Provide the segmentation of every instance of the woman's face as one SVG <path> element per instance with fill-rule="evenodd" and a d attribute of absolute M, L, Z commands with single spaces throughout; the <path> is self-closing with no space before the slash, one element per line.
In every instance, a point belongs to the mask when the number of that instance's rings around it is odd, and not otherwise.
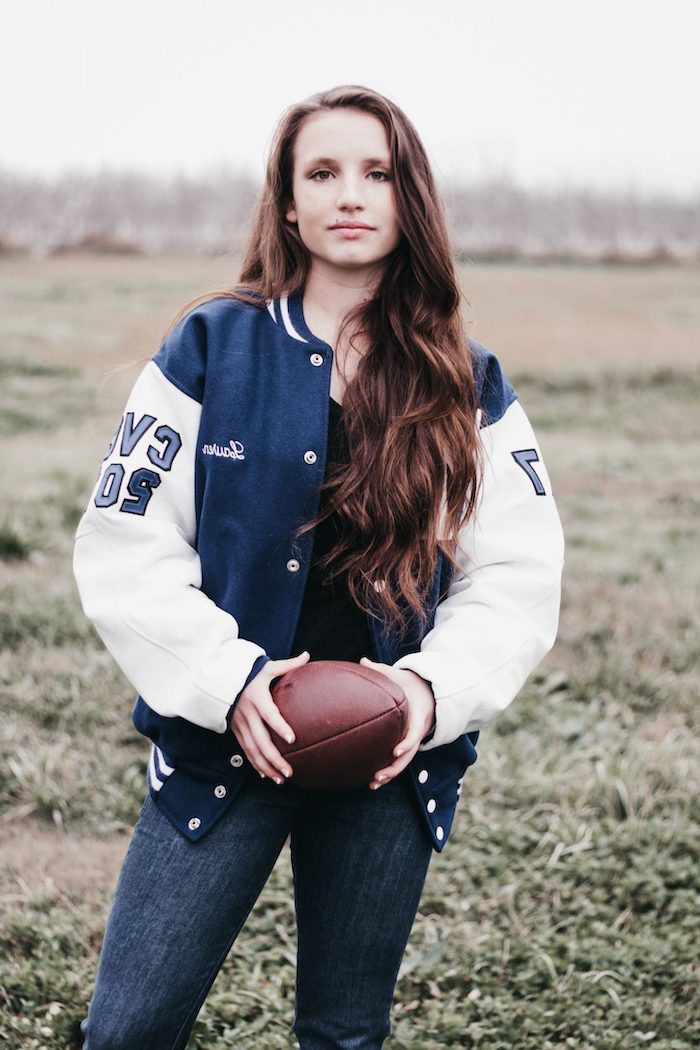
<path fill-rule="evenodd" d="M 335 109 L 314 114 L 306 118 L 297 135 L 293 155 L 293 201 L 286 214 L 287 221 L 297 224 L 300 237 L 311 256 L 312 269 L 330 276 L 340 277 L 352 270 L 356 276 L 370 276 L 396 247 L 401 235 L 396 210 L 389 145 L 384 127 L 375 116 L 356 109 Z"/>

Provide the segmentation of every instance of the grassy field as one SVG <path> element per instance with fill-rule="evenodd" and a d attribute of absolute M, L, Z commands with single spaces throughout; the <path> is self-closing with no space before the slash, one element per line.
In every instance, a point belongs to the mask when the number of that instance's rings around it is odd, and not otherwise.
<path fill-rule="evenodd" d="M 700 830 L 698 820 L 700 746 L 693 732 L 700 684 L 698 631 L 700 480 L 700 272 L 673 268 L 474 266 L 464 270 L 472 333 L 500 356 L 536 428 L 554 484 L 569 546 L 558 644 L 510 710 L 481 735 L 479 761 L 467 777 L 452 839 L 433 865 L 399 980 L 390 1050 L 477 1046 L 486 1050 L 625 1049 L 683 1050 L 700 1045 L 698 979 Z M 130 727 L 131 691 L 81 614 L 70 571 L 72 534 L 139 360 L 149 357 L 178 306 L 201 291 L 226 285 L 235 268 L 232 260 L 77 258 L 0 262 L 0 415 L 2 506 L 0 513 L 0 842 L 0 1044 L 13 1050 L 74 1049 L 90 991 L 111 891 L 145 788 L 146 746 Z M 295 943 L 289 861 L 284 853 L 194 1028 L 190 1050 L 292 1048 Z"/>

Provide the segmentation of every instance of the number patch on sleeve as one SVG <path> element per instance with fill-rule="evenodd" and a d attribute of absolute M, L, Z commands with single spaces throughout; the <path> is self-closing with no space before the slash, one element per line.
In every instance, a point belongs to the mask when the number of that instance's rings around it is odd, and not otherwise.
<path fill-rule="evenodd" d="M 167 472 L 172 469 L 173 463 L 182 446 L 182 439 L 178 432 L 166 424 L 162 424 L 153 431 L 153 443 L 149 444 L 146 451 L 147 458 L 159 471 L 141 466 L 130 473 L 124 494 L 122 490 L 126 475 L 125 467 L 120 463 L 113 463 L 107 466 L 94 499 L 95 505 L 100 508 L 107 508 L 115 505 L 122 496 L 119 508 L 121 512 L 143 516 L 155 490 L 161 483 L 160 471 Z M 136 423 L 134 413 L 128 412 L 122 418 L 110 446 L 106 459 L 112 454 L 121 435 L 120 452 L 122 458 L 128 458 L 157 421 L 155 416 L 145 413 Z"/>
<path fill-rule="evenodd" d="M 511 452 L 515 461 L 524 471 L 532 483 L 536 494 L 540 496 L 546 495 L 546 491 L 541 479 L 532 464 L 539 462 L 539 457 L 536 449 L 525 449 Z"/>
<path fill-rule="evenodd" d="M 128 483 L 128 489 L 129 495 L 124 497 L 120 507 L 122 512 L 137 514 L 143 516 L 154 489 L 160 485 L 161 479 L 158 473 L 146 468 L 139 468 L 132 473 Z"/>

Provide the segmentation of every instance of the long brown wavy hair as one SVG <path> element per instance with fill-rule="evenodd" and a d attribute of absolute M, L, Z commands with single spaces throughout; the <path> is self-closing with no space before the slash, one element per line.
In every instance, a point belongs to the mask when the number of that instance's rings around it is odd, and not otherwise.
<path fill-rule="evenodd" d="M 292 201 L 294 144 L 302 124 L 312 113 L 350 107 L 379 118 L 388 136 L 396 209 L 401 232 L 399 244 L 386 261 L 371 298 L 348 313 L 341 329 L 365 348 L 355 375 L 344 391 L 343 415 L 351 461 L 336 468 L 321 487 L 328 490 L 324 511 L 295 529 L 295 539 L 337 512 L 339 542 L 319 563 L 329 580 L 345 574 L 352 600 L 369 615 L 380 613 L 391 626 L 402 630 L 412 611 L 424 626 L 423 604 L 437 570 L 440 550 L 455 571 L 460 529 L 475 510 L 480 482 L 477 400 L 471 356 L 460 311 L 461 300 L 442 206 L 426 153 L 415 128 L 398 106 L 383 96 L 362 86 L 348 85 L 318 93 L 286 110 L 277 126 L 238 282 L 233 288 L 202 295 L 185 306 L 172 326 L 196 304 L 222 294 L 264 309 L 267 300 L 293 294 L 304 287 L 312 260 L 295 226 L 285 218 Z"/>

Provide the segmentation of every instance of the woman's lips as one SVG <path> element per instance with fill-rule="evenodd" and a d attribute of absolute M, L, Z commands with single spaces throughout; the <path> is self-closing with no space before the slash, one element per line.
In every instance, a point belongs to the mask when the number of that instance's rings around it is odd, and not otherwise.
<path fill-rule="evenodd" d="M 331 231 L 346 239 L 357 239 L 373 231 L 372 228 L 364 226 L 336 226 L 331 228 Z"/>

